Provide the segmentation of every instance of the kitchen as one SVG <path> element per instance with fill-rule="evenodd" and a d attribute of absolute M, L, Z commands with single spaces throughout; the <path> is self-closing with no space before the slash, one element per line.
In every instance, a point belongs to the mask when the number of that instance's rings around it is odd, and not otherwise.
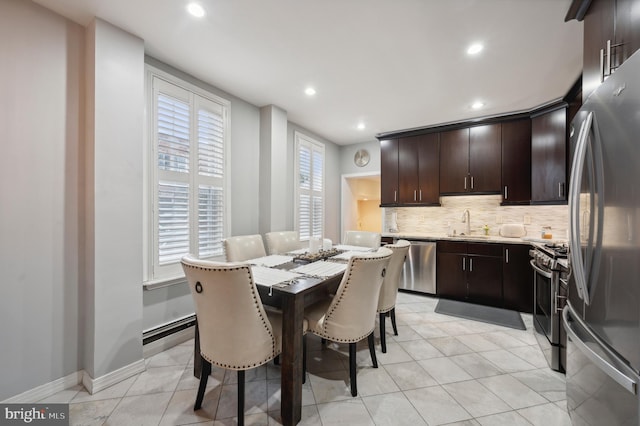
<path fill-rule="evenodd" d="M 78 383 L 78 371 L 87 370 L 97 379 L 128 365 L 140 367 L 143 331 L 187 314 L 189 298 L 183 287 L 171 286 L 140 292 L 144 260 L 142 231 L 145 206 L 140 201 L 145 194 L 142 182 L 144 155 L 130 147 L 139 145 L 144 130 L 142 111 L 134 103 L 121 102 L 125 97 L 143 100 L 144 85 L 141 76 L 126 87 L 114 87 L 102 73 L 94 73 L 101 96 L 112 92 L 114 96 L 95 110 L 112 114 L 89 139 L 96 139 L 95 151 L 84 145 L 85 129 L 75 117 L 85 117 L 84 84 L 93 80 L 85 76 L 85 48 L 99 46 L 94 53 L 98 64 L 111 72 L 125 72 L 126 68 L 112 69 L 111 54 L 132 66 L 131 74 L 142 75 L 145 61 L 193 81 L 197 78 L 187 75 L 158 48 L 152 57 L 144 58 L 148 42 L 128 36 L 136 31 L 121 22 L 122 29 L 98 22 L 97 41 L 85 36 L 85 27 L 35 3 L 3 0 L 2 40 L 23 40 L 31 55 L 24 55 L 21 44 L 4 44 L 10 62 L 16 62 L 16 68 L 3 68 L 12 90 L 7 89 L 5 116 L 18 117 L 6 124 L 10 134 L 9 160 L 4 172 L 2 198 L 18 202 L 3 204 L 4 234 L 2 241 L 9 281 L 18 285 L 6 287 L 3 308 L 7 319 L 22 318 L 23 327 L 15 330 L 3 329 L 3 340 L 17 343 L 3 353 L 3 399 L 58 380 Z M 249 94 L 224 91 L 214 87 L 216 93 L 232 101 L 231 128 L 234 143 L 231 147 L 233 221 L 229 234 L 257 232 L 267 227 L 293 226 L 293 202 L 239 194 L 275 193 L 283 185 L 290 189 L 293 170 L 282 170 L 287 176 L 272 172 L 265 181 L 256 170 L 275 169 L 281 159 L 292 157 L 291 146 L 295 131 L 303 131 L 325 145 L 327 190 L 339 194 L 340 174 L 377 172 L 379 168 L 379 143 L 351 128 L 348 136 L 357 142 L 352 145 L 337 145 L 310 123 L 299 123 L 302 117 L 278 108 L 258 108 L 264 101 L 247 102 Z M 475 205 L 475 197 L 470 205 L 453 206 L 451 213 L 432 221 L 425 219 L 434 210 L 443 211 L 450 207 L 424 207 L 398 208 L 398 226 L 415 225 L 418 231 L 432 232 L 426 226 L 436 226 L 439 235 L 447 232 L 449 222 L 456 227 L 465 208 L 470 210 L 472 223 L 479 227 L 487 223 L 494 234 L 502 223 L 522 223 L 529 216 L 528 232 L 539 233 L 541 226 L 551 226 L 554 236 L 566 233 L 566 224 L 538 220 L 536 211 L 553 207 L 498 206 L 494 198 L 485 207 Z M 432 110 L 429 114 L 404 111 L 405 125 L 381 125 L 375 132 L 385 132 L 428 125 L 427 114 L 439 124 L 471 116 L 468 109 L 444 104 L 445 98 L 437 100 L 438 109 L 454 111 L 453 118 Z M 527 109 L 564 95 L 579 73 L 581 65 L 580 55 L 572 56 L 574 65 L 563 82 L 556 81 L 557 73 L 542 74 L 553 93 L 529 104 Z M 339 242 L 341 233 L 340 201 L 338 197 L 326 199 L 325 235 Z M 37 366 L 37 352 L 51 360 L 51 366 L 34 372 L 21 364 L 25 358 Z M 363 148 L 368 150 L 373 160 L 362 169 L 353 164 L 353 153 Z M 287 140 L 288 147 L 259 142 L 269 119 L 273 140 Z M 51 118 L 44 125 L 24 126 L 15 123 L 33 123 L 21 112 L 32 110 L 36 116 Z M 33 268 L 29 248 L 40 247 L 46 264 Z M 582 37 L 579 29 L 572 33 L 570 50 L 578 48 Z M 195 59 L 205 61 L 200 55 L 182 60 L 185 68 Z M 570 2 L 564 3 L 558 19 L 563 19 Z M 515 93 L 522 80 L 504 89 Z M 27 168 L 21 160 L 30 158 L 37 163 Z M 484 110 L 480 115 L 494 115 L 500 111 Z M 553 68 L 563 61 L 556 57 L 551 59 Z M 451 61 L 449 70 L 465 67 Z M 114 306 L 119 306 L 119 315 L 110 314 Z M 381 103 L 396 103 L 391 96 Z M 43 331 L 41 324 L 51 324 L 51 328 Z M 561 25 L 582 26 L 575 21 Z M 355 82 L 359 78 L 349 75 L 346 79 Z M 269 161 L 263 158 L 269 145 Z M 33 180 L 47 184 L 40 188 Z M 19 181 L 17 189 L 8 185 Z M 133 159 L 123 165 L 122 158 Z M 123 51 L 132 55 L 123 59 Z"/>

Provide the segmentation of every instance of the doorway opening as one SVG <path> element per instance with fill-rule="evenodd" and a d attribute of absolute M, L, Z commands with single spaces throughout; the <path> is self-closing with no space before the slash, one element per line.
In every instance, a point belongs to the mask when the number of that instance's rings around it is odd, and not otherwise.
<path fill-rule="evenodd" d="M 351 174 L 342 176 L 342 200 L 341 204 L 342 208 L 342 226 L 341 233 L 343 237 L 346 230 L 358 230 L 376 232 L 382 232 L 383 210 L 380 206 L 380 176 L 377 172 L 376 174 Z"/>

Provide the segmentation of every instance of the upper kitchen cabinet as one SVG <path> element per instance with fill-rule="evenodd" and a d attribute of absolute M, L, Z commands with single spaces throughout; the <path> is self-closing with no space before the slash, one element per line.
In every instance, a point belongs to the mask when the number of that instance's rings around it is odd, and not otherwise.
<path fill-rule="evenodd" d="M 440 194 L 454 194 L 467 193 L 484 194 L 499 193 L 501 184 L 501 124 L 497 123 L 456 130 L 441 132 L 440 163 Z"/>
<path fill-rule="evenodd" d="M 567 187 L 567 169 L 566 104 L 563 104 L 552 109 L 532 115 L 531 124 L 531 204 L 566 204 Z"/>
<path fill-rule="evenodd" d="M 640 47 L 640 0 L 574 0 L 565 20 L 576 19 L 580 20 L 584 19 L 583 54 L 583 96 L 585 100 L 598 85 Z"/>
<path fill-rule="evenodd" d="M 529 204 L 531 197 L 531 120 L 528 118 L 521 119 L 502 123 L 502 205 L 508 205 Z"/>
<path fill-rule="evenodd" d="M 423 135 L 403 138 L 399 139 L 398 160 L 398 166 L 399 204 L 406 205 L 439 205 L 439 133 L 431 133 Z"/>
<path fill-rule="evenodd" d="M 398 204 L 399 186 L 399 139 L 387 139 L 380 141 L 381 157 L 381 206 L 392 206 Z"/>

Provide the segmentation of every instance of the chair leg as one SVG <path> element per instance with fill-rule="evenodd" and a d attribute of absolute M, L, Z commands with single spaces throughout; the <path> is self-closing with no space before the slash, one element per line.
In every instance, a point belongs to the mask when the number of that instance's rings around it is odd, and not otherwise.
<path fill-rule="evenodd" d="M 244 426 L 244 419 L 245 385 L 245 370 L 238 370 L 237 374 L 238 384 L 237 410 L 238 424 L 240 426 Z"/>
<path fill-rule="evenodd" d="M 395 306 L 390 312 L 391 319 L 393 331 L 394 331 L 394 335 L 396 335 L 397 337 L 398 333 L 396 323 L 395 310 Z"/>
<path fill-rule="evenodd" d="M 303 336 L 303 366 L 302 370 L 303 374 L 302 381 L 303 384 L 306 383 L 307 360 L 306 355 L 307 357 L 307 338 L 306 334 L 304 335 Z"/>
<path fill-rule="evenodd" d="M 277 355 L 276 356 L 273 361 L 274 361 L 274 365 L 278 366 L 279 364 L 280 366 L 280 357 L 281 356 Z"/>
<path fill-rule="evenodd" d="M 195 404 L 194 407 L 194 411 L 199 410 L 201 407 L 207 384 L 208 378 L 211 372 L 211 363 L 205 360 L 204 358 L 200 357 L 202 366 L 199 386 Z"/>
<path fill-rule="evenodd" d="M 324 338 L 322 338 L 321 340 L 321 344 L 324 348 L 326 346 L 327 342 L 328 341 Z"/>
<path fill-rule="evenodd" d="M 368 337 L 368 343 L 371 357 L 373 365 L 374 368 L 378 368 L 378 365 L 375 351 L 374 340 L 374 333 L 372 332 Z"/>
<path fill-rule="evenodd" d="M 356 343 L 349 343 L 349 366 L 350 376 L 351 394 L 353 397 L 357 396 L 356 368 Z"/>
<path fill-rule="evenodd" d="M 380 329 L 380 333 L 381 349 L 383 353 L 386 353 L 386 333 L 385 329 L 386 313 L 380 313 L 379 316 Z"/>

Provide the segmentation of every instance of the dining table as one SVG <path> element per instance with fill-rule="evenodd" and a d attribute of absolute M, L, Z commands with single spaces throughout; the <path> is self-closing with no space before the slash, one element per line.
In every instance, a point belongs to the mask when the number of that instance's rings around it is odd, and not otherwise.
<path fill-rule="evenodd" d="M 298 257 L 293 256 L 285 262 L 275 265 L 270 260 L 276 256 L 267 256 L 263 258 L 248 260 L 247 263 L 251 264 L 255 282 L 263 304 L 280 309 L 282 313 L 282 351 L 280 356 L 281 376 L 281 421 L 284 426 L 293 426 L 301 420 L 302 402 L 303 355 L 303 336 L 304 308 L 335 293 L 341 281 L 349 256 L 366 250 L 349 246 L 328 251 L 324 257 L 320 251 L 318 256 L 306 257 L 305 253 Z M 287 282 L 269 285 L 260 279 L 256 279 L 257 272 L 264 273 L 264 267 L 282 271 L 310 271 L 311 273 L 301 273 Z M 196 317 L 194 364 L 194 375 L 199 378 L 201 369 L 198 326 Z M 312 273 L 322 269 L 331 271 L 331 275 Z M 331 258 L 330 254 L 334 256 L 335 261 L 327 260 Z M 342 266 L 330 266 L 331 263 Z"/>

